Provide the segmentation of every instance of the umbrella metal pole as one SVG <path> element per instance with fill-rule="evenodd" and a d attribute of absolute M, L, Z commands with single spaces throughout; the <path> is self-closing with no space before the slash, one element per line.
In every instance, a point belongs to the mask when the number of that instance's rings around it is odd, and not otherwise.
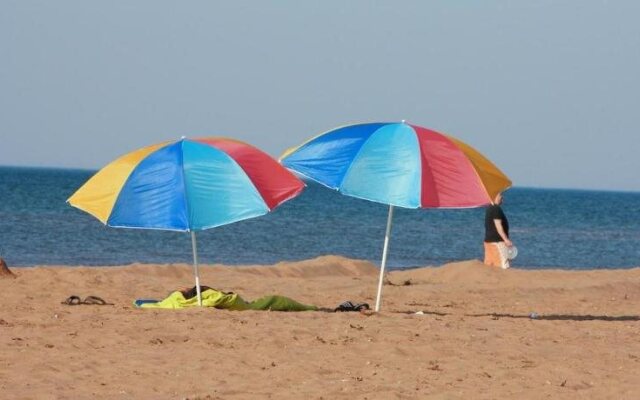
<path fill-rule="evenodd" d="M 198 301 L 198 305 L 202 307 L 201 286 L 200 288 L 199 274 L 197 254 L 197 245 L 195 232 L 191 231 L 192 246 L 193 258 L 193 262 L 195 277 L 195 282 L 197 294 Z"/>
<path fill-rule="evenodd" d="M 380 274 L 376 301 L 375 310 L 377 313 L 380 309 L 381 297 L 384 277 L 384 273 L 386 264 L 387 256 L 391 230 L 393 214 L 393 205 L 389 205 L 389 210 L 386 230 L 383 249 L 382 260 L 380 270 Z"/>

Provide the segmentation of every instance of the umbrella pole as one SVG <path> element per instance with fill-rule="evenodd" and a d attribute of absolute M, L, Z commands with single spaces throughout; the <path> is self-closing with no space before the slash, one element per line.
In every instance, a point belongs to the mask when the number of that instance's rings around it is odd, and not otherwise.
<path fill-rule="evenodd" d="M 377 313 L 380 309 L 381 297 L 383 284 L 385 267 L 386 263 L 391 230 L 393 215 L 393 205 L 389 205 L 389 210 L 386 230 L 381 264 L 377 295 L 375 309 Z"/>
<path fill-rule="evenodd" d="M 197 245 L 195 232 L 191 231 L 192 248 L 193 256 L 193 262 L 195 277 L 195 283 L 197 292 L 198 304 L 200 306 L 202 306 L 201 287 L 200 288 L 199 274 L 197 254 Z"/>

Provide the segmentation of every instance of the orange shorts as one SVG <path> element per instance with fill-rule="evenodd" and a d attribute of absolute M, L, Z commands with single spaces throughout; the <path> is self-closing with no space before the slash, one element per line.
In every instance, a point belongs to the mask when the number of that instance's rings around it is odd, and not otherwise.
<path fill-rule="evenodd" d="M 506 256 L 506 249 L 500 249 L 507 246 L 502 242 L 490 243 L 492 242 L 484 242 L 484 252 L 485 250 L 484 264 L 492 266 L 500 267 L 505 269 L 510 267 L 510 263 Z"/>

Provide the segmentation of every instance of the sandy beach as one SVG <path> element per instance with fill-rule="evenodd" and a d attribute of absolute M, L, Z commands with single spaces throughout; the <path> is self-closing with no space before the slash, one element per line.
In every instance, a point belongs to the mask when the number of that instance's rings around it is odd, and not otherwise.
<path fill-rule="evenodd" d="M 6 399 L 435 399 L 565 398 L 640 399 L 640 269 L 586 271 L 494 269 L 472 260 L 433 268 L 423 268 L 390 273 L 384 289 L 382 313 L 373 314 L 360 313 L 233 311 L 211 309 L 157 310 L 134 309 L 132 301 L 138 298 L 163 298 L 171 291 L 187 287 L 193 282 L 191 265 L 132 265 L 116 267 L 52 267 L 12 268 L 16 277 L 0 278 L 3 305 L 0 316 L 0 397 Z M 327 256 L 312 260 L 268 266 L 227 267 L 216 265 L 202 266 L 202 284 L 237 293 L 250 300 L 269 294 L 281 294 L 305 303 L 332 308 L 346 300 L 374 304 L 378 268 L 367 262 Z M 60 302 L 71 295 L 101 297 L 114 305 L 64 305 Z"/>

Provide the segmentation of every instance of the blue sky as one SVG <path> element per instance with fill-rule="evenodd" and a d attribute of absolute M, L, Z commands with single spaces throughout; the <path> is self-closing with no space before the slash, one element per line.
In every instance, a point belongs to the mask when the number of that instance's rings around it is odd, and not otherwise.
<path fill-rule="evenodd" d="M 454 1 L 348 1 L 219 2 L 215 1 L 0 1 L 0 165 L 18 165 L 99 168 L 121 154 L 152 143 L 185 136 L 232 136 L 251 143 L 275 156 L 315 134 L 351 122 L 404 120 L 454 135 L 487 155 L 519 186 L 640 190 L 639 128 L 640 82 L 640 3 L 632 1 Z"/>

